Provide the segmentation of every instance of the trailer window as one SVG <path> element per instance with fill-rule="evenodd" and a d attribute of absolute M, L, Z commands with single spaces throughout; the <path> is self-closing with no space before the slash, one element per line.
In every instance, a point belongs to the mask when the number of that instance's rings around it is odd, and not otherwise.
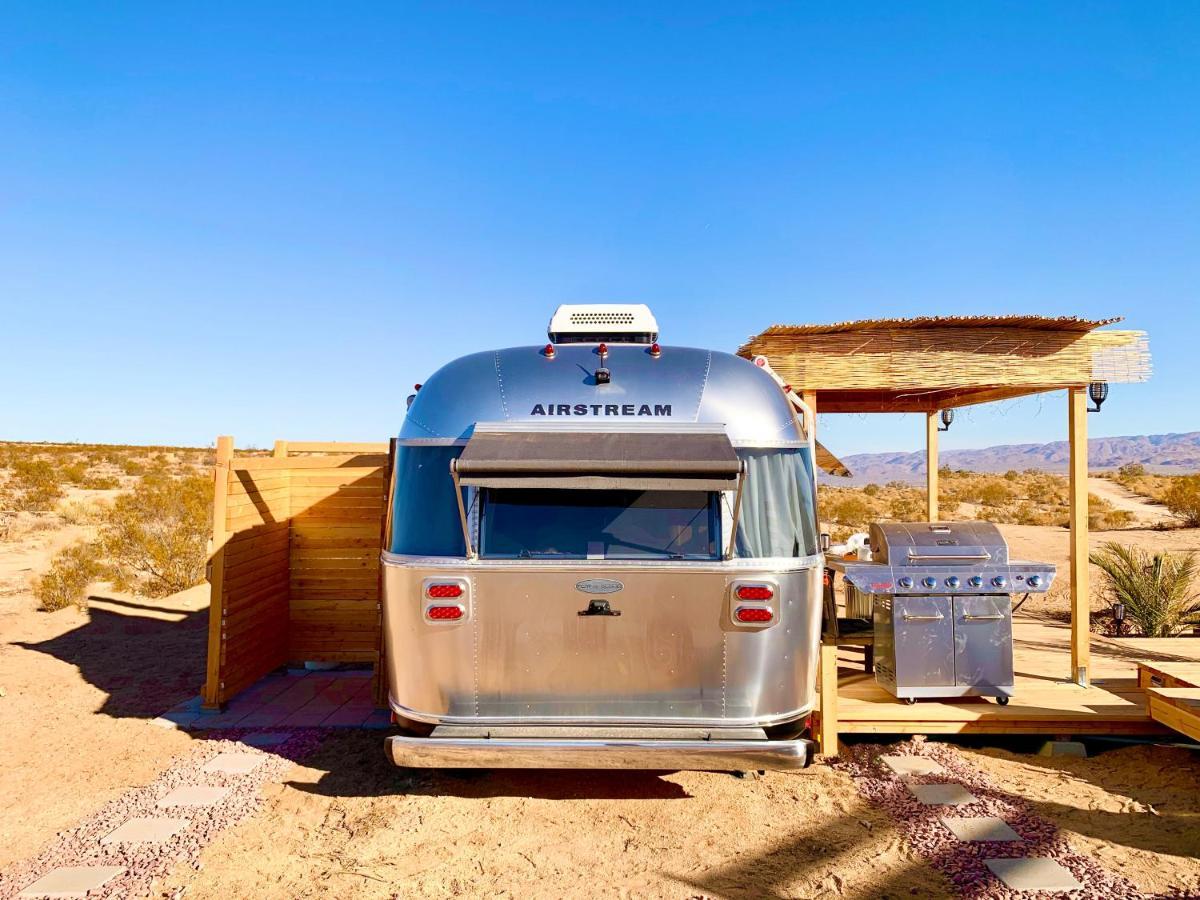
<path fill-rule="evenodd" d="M 396 450 L 395 493 L 392 506 L 390 551 L 394 553 L 407 555 L 463 557 L 466 551 L 449 465 L 451 460 L 462 454 L 462 446 L 400 446 Z"/>
<path fill-rule="evenodd" d="M 481 555 L 488 558 L 583 559 L 718 559 L 719 508 L 716 493 L 689 491 L 586 490 L 485 488 L 481 522 Z"/>
<path fill-rule="evenodd" d="M 812 464 L 807 449 L 738 449 L 738 455 L 746 465 L 746 478 L 738 526 L 736 552 L 739 557 L 764 558 L 799 557 L 817 554 L 816 515 Z"/>

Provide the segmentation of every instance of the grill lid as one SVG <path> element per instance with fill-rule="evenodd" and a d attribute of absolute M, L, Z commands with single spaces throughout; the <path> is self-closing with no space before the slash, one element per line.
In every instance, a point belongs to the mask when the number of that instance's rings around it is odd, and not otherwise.
<path fill-rule="evenodd" d="M 1007 544 L 997 527 L 991 523 L 979 521 L 952 523 L 875 523 L 870 526 L 870 542 L 873 560 L 893 567 L 946 566 L 970 566 L 975 567 L 1006 566 L 1009 562 Z"/>

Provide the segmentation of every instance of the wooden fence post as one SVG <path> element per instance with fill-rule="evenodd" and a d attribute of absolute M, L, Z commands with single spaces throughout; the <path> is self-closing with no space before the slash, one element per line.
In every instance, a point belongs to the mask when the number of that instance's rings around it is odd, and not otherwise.
<path fill-rule="evenodd" d="M 288 440 L 276 440 L 274 444 L 273 453 L 273 458 L 287 458 L 289 453 Z"/>
<path fill-rule="evenodd" d="M 835 757 L 839 755 L 838 741 L 838 648 L 835 642 L 823 640 L 820 645 L 819 718 L 819 729 L 818 736 L 819 752 L 826 757 Z"/>
<path fill-rule="evenodd" d="M 230 472 L 230 462 L 233 456 L 233 437 L 221 436 L 217 438 L 214 480 L 212 539 L 210 554 L 210 598 L 208 632 L 208 651 L 205 684 L 203 694 L 203 708 L 218 711 L 224 700 L 221 663 L 224 566 L 224 549 L 227 538 L 226 519 Z"/>

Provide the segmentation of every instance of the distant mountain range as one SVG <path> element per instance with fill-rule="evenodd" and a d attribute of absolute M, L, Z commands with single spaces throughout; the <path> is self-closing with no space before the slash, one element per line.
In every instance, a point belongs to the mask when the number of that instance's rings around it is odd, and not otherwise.
<path fill-rule="evenodd" d="M 1128 463 L 1141 463 L 1148 471 L 1166 474 L 1182 474 L 1200 471 L 1200 432 L 1100 438 L 1089 440 L 1089 467 L 1093 470 L 1113 469 Z M 1055 472 L 1066 472 L 1068 463 L 1068 442 L 1058 441 L 1052 443 L 1007 445 L 971 450 L 943 450 L 940 455 L 941 464 L 952 468 L 983 472 L 1034 469 Z M 854 475 L 852 479 L 829 479 L 833 483 L 860 484 L 895 481 L 916 482 L 925 480 L 925 452 L 896 452 L 847 455 L 842 458 Z"/>

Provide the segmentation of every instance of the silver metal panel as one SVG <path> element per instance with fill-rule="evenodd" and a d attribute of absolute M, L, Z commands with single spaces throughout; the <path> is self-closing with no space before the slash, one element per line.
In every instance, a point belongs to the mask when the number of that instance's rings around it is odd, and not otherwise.
<path fill-rule="evenodd" d="M 805 740 L 776 741 L 760 740 L 652 740 L 536 738 L 529 739 L 455 738 L 419 738 L 393 735 L 387 739 L 387 752 L 397 766 L 425 768 L 596 768 L 619 769 L 684 769 L 718 771 L 760 769 L 800 769 L 809 763 L 812 742 Z"/>
<path fill-rule="evenodd" d="M 1014 682 L 1011 598 L 1007 595 L 954 596 L 955 683 L 962 686 L 973 686 L 983 693 L 990 693 L 989 688 L 1004 685 L 1011 686 Z"/>
<path fill-rule="evenodd" d="M 921 565 L 1004 566 L 1008 561 L 1007 543 L 994 523 L 982 521 L 948 523 L 873 523 L 869 530 L 871 550 L 874 561 L 894 567 Z"/>
<path fill-rule="evenodd" d="M 816 653 L 821 617 L 818 561 L 795 560 L 773 568 L 722 564 L 544 562 L 479 560 L 430 566 L 428 560 L 402 563 L 387 555 L 385 563 L 384 627 L 392 709 L 408 718 L 435 723 L 612 723 L 758 725 L 801 719 L 815 704 Z M 470 582 L 470 620 L 430 625 L 422 617 L 421 582 L 432 575 L 460 576 Z M 758 576 L 778 584 L 776 624 L 762 628 L 739 627 L 731 621 L 731 581 Z M 580 616 L 593 597 L 581 587 L 602 578 L 622 583 L 621 589 L 604 595 L 619 616 Z"/>
<path fill-rule="evenodd" d="M 1053 584 L 1057 571 L 1053 564 L 1030 562 L 1011 562 L 1003 566 L 983 566 L 975 567 L 926 565 L 920 566 L 892 566 L 876 562 L 855 562 L 846 561 L 837 563 L 838 570 L 842 571 L 845 581 L 863 594 L 928 594 L 932 592 L 990 595 L 1002 590 L 1014 593 L 1045 593 Z M 931 587 L 923 584 L 926 577 L 934 578 L 935 585 Z M 1036 575 L 1040 579 L 1036 585 L 1030 584 L 1029 577 Z M 992 582 L 995 577 L 1004 577 L 1003 586 Z M 970 580 L 976 575 L 980 582 L 977 586 Z"/>
<path fill-rule="evenodd" d="M 593 427 L 622 429 L 631 424 L 652 422 L 659 424 L 703 422 L 724 425 L 731 440 L 744 446 L 770 446 L 802 441 L 788 402 L 769 374 L 742 358 L 714 351 L 666 346 L 656 360 L 643 345 L 610 345 L 607 361 L 611 383 L 595 384 L 594 371 L 600 366 L 595 344 L 557 345 L 554 358 L 548 359 L 539 347 L 520 347 L 467 355 L 442 367 L 425 382 L 409 409 L 400 434 L 401 440 L 466 440 L 476 422 L 587 423 Z"/>
<path fill-rule="evenodd" d="M 894 672 L 900 696 L 904 696 L 904 689 L 911 687 L 945 686 L 955 684 L 955 651 L 952 597 L 936 596 L 895 597 L 893 603 L 894 653 Z"/>

